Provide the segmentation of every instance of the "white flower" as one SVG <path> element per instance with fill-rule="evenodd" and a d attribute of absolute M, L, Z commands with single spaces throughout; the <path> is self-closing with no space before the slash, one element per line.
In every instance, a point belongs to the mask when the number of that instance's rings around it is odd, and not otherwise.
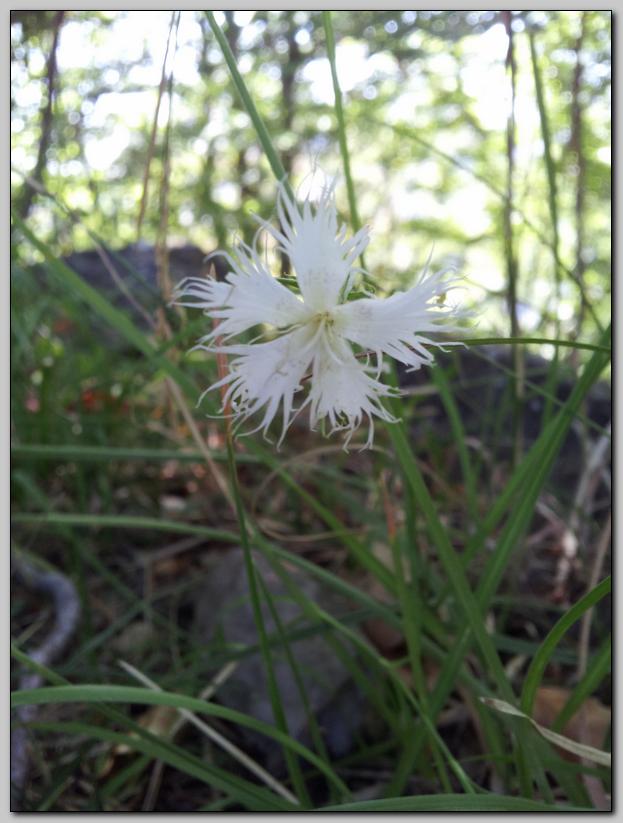
<path fill-rule="evenodd" d="M 382 398 L 398 394 L 380 381 L 383 354 L 391 356 L 413 370 L 434 361 L 426 346 L 439 345 L 427 336 L 459 313 L 442 302 L 453 281 L 444 271 L 429 275 L 427 267 L 414 287 L 385 299 L 369 297 L 347 300 L 356 276 L 363 271 L 354 264 L 369 243 L 367 227 L 347 239 L 345 227 L 338 224 L 333 185 L 324 189 L 316 205 L 307 200 L 299 207 L 281 185 L 277 203 L 280 230 L 260 221 L 291 261 L 299 291 L 298 296 L 272 276 L 256 248 L 240 243 L 233 257 L 225 255 L 232 269 L 224 282 L 190 277 L 181 283 L 174 298 L 178 305 L 200 308 L 217 323 L 198 343 L 198 348 L 232 355 L 228 374 L 207 390 L 222 389 L 224 406 L 239 423 L 260 412 L 261 416 L 255 430 L 266 432 L 280 410 L 283 418 L 280 443 L 296 414 L 309 405 L 311 427 L 327 421 L 330 433 L 346 430 L 345 447 L 364 418 L 368 420 L 369 432 L 365 447 L 372 445 L 375 417 L 390 422 L 397 422 L 382 404 Z M 271 338 L 263 342 L 227 344 L 232 337 L 262 324 L 271 327 Z M 305 398 L 295 410 L 295 394 Z"/>

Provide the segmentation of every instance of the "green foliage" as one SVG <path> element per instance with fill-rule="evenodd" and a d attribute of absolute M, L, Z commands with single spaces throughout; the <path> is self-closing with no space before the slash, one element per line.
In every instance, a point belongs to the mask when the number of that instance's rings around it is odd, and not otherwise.
<path fill-rule="evenodd" d="M 517 70 L 515 188 L 507 193 L 506 111 L 497 104 L 511 88 L 505 59 L 509 41 L 500 12 L 360 11 L 356 12 L 183 12 L 179 22 L 168 13 L 140 13 L 149 24 L 137 35 L 137 12 L 12 12 L 13 222 L 11 288 L 11 379 L 13 532 L 16 548 L 65 571 L 78 588 L 83 614 L 74 648 L 52 668 L 41 667 L 26 654 L 39 627 L 32 602 L 20 590 L 11 611 L 17 630 L 13 660 L 43 677 L 42 688 L 19 689 L 15 670 L 12 706 L 46 705 L 46 715 L 30 725 L 37 762 L 25 802 L 29 810 L 128 811 L 158 797 L 158 762 L 167 766 L 164 784 L 172 797 L 187 797 L 189 810 L 280 811 L 578 811 L 596 805 L 581 779 L 590 777 L 609 790 L 607 773 L 568 761 L 521 722 L 483 708 L 480 697 L 500 698 L 530 714 L 544 676 L 570 681 L 579 653 L 572 626 L 609 593 L 609 579 L 561 604 L 516 590 L 517 563 L 530 564 L 544 502 L 569 529 L 575 515 L 551 477 L 572 430 L 581 429 L 584 447 L 609 435 L 604 423 L 589 419 L 588 401 L 610 361 L 609 12 L 515 12 L 511 20 Z M 252 215 L 273 219 L 276 181 L 307 182 L 315 159 L 328 173 L 343 175 L 338 191 L 344 219 L 373 223 L 365 264 L 371 281 L 381 293 L 409 284 L 435 244 L 434 265 L 454 264 L 465 278 L 465 302 L 480 309 L 479 327 L 466 331 L 467 345 L 485 360 L 489 345 L 516 351 L 512 369 L 498 363 L 492 379 L 510 372 L 514 384 L 489 408 L 476 393 L 480 428 L 470 435 L 457 374 L 440 364 L 395 407 L 400 423 L 378 432 L 374 451 L 352 455 L 295 426 L 282 452 L 252 436 L 231 444 L 211 393 L 189 414 L 217 372 L 213 359 L 183 353 L 205 329 L 205 319 L 181 318 L 158 292 L 159 322 L 145 327 L 69 266 L 62 256 L 98 244 L 115 250 L 133 241 L 198 243 L 205 251 L 231 248 L 234 233 L 251 242 L 258 225 Z M 313 722 L 309 746 L 289 736 L 277 677 L 268 677 L 274 725 L 199 697 L 212 671 L 260 653 L 270 675 L 276 648 L 289 642 L 288 661 L 303 692 L 306 685 L 292 643 L 310 634 L 324 637 L 373 707 L 380 724 L 347 757 L 331 759 Z M 256 640 L 239 648 L 198 644 L 185 613 L 204 574 L 203 554 L 242 544 L 258 630 Z M 147 706 L 202 713 L 232 735 L 247 727 L 279 743 L 286 759 L 285 795 L 259 783 L 223 750 L 206 755 L 200 734 L 177 739 L 150 728 Z M 594 625 L 589 666 L 551 726 L 558 732 L 590 696 L 606 689 L 610 667 L 610 627 Z M 504 415 L 522 413 L 518 386 L 548 405 L 534 439 L 509 460 Z M 278 615 L 268 582 L 253 563 L 260 552 L 301 610 L 302 620 L 266 631 L 261 603 Z M 338 618 L 311 600 L 294 581 L 294 567 L 354 602 L 354 612 Z M 519 336 L 509 336 L 504 214 L 510 212 L 518 275 Z M 122 643 L 162 691 L 136 687 L 117 666 Z M 522 355 L 557 351 L 545 385 L 521 374 Z M 439 398 L 448 432 L 425 429 L 428 397 Z M 371 640 L 370 623 L 399 638 L 388 650 Z M 583 535 L 595 538 L 598 516 L 581 525 Z M 443 719 L 459 707 L 458 733 Z M 127 642 L 137 628 L 146 632 L 146 642 Z M 140 273 L 128 270 L 122 275 L 134 288 Z M 561 393 L 561 380 L 571 373 L 572 387 Z"/>

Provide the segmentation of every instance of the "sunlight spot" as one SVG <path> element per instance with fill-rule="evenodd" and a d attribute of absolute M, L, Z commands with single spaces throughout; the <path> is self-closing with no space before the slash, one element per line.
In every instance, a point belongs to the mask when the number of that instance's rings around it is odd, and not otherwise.
<path fill-rule="evenodd" d="M 596 150 L 596 155 L 599 161 L 607 165 L 611 165 L 611 146 L 603 146 Z"/>
<path fill-rule="evenodd" d="M 339 81 L 342 92 L 350 92 L 358 83 L 363 83 L 370 78 L 371 70 L 367 60 L 368 52 L 368 45 L 345 38 L 336 48 L 336 58 Z M 310 85 L 312 97 L 316 103 L 333 104 L 334 96 L 330 65 L 326 58 L 309 61 L 302 71 L 302 76 Z"/>
<path fill-rule="evenodd" d="M 109 170 L 111 165 L 116 161 L 129 144 L 129 132 L 125 129 L 115 129 L 111 135 L 100 138 L 90 136 L 86 138 L 85 145 L 85 154 L 87 161 L 92 168 L 98 171 L 105 171 Z"/>
<path fill-rule="evenodd" d="M 244 27 L 250 23 L 255 15 L 256 12 L 251 10 L 247 11 L 242 11 L 236 10 L 233 16 L 235 24 L 240 27 Z"/>

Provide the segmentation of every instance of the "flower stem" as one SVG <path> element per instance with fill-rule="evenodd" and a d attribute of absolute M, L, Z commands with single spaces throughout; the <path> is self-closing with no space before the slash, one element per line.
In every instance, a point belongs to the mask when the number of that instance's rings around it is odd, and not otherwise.
<path fill-rule="evenodd" d="M 227 427 L 227 454 L 231 485 L 236 509 L 252 608 L 258 636 L 260 649 L 266 674 L 269 694 L 273 714 L 277 728 L 285 734 L 289 734 L 287 723 L 275 675 L 267 633 L 261 608 L 259 586 L 251 550 L 244 505 L 241 497 L 231 427 Z M 290 751 L 284 748 L 284 756 L 293 786 L 298 797 L 308 803 L 309 799 L 298 760 Z"/>

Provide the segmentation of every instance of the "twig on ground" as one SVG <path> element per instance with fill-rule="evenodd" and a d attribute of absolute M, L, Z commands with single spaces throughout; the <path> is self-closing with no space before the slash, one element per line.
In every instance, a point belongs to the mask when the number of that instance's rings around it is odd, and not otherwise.
<path fill-rule="evenodd" d="M 180 720 L 182 723 L 189 722 L 196 727 L 213 742 L 233 757 L 279 795 L 290 802 L 299 805 L 297 798 L 284 786 L 271 775 L 261 766 L 238 747 L 190 711 L 180 708 L 178 710 L 181 716 Z M 156 691 L 162 691 L 158 685 L 137 669 L 124 661 L 119 661 L 120 665 L 131 675 L 148 687 Z M 227 676 L 232 673 L 233 669 L 227 671 Z"/>
<path fill-rule="evenodd" d="M 610 545 L 612 521 L 612 515 L 610 514 L 598 540 L 590 579 L 588 584 L 587 591 L 591 591 L 598 584 L 602 571 L 603 563 L 608 549 Z M 581 679 L 584 675 L 586 671 L 589 651 L 590 635 L 590 631 L 592 620 L 593 609 L 589 609 L 582 617 L 580 628 L 580 634 L 578 648 L 577 678 Z"/>
<path fill-rule="evenodd" d="M 63 651 L 76 630 L 81 611 L 80 602 L 74 584 L 62 573 L 41 568 L 25 558 L 23 554 L 13 551 L 11 554 L 13 569 L 26 587 L 51 597 L 53 601 L 55 618 L 53 626 L 41 645 L 28 655 L 34 662 L 48 667 Z M 16 712 L 20 724 L 12 729 L 10 741 L 11 767 L 11 811 L 18 811 L 21 805 L 24 788 L 27 780 L 30 762 L 28 750 L 28 734 L 27 725 L 34 721 L 37 711 L 37 705 L 27 705 L 19 708 Z M 19 678 L 19 690 L 38 689 L 44 681 L 39 673 L 26 673 Z"/>
<path fill-rule="evenodd" d="M 585 470 L 581 476 L 577 487 L 570 518 L 570 527 L 576 535 L 580 530 L 582 513 L 590 513 L 593 500 L 609 456 L 609 451 L 611 444 L 611 421 L 607 426 L 604 433 L 597 441 L 587 458 Z M 584 533 L 582 542 L 586 543 L 586 537 Z"/>

